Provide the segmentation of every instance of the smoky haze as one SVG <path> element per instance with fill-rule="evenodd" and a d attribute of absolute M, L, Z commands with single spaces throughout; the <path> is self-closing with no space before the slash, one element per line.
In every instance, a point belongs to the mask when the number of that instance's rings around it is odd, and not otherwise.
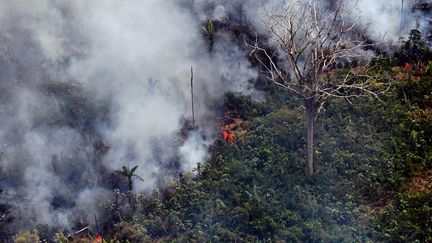
<path fill-rule="evenodd" d="M 257 72 L 253 70 L 239 48 L 229 43 L 229 38 L 220 38 L 212 53 L 208 52 L 207 44 L 203 38 L 200 24 L 190 12 L 171 1 L 150 0 L 146 1 L 133 0 L 126 3 L 114 0 L 86 1 L 11 1 L 0 2 L 1 16 L 0 23 L 1 29 L 0 86 L 2 119 L 0 123 L 2 190 L 2 202 L 14 205 L 19 223 L 30 227 L 37 223 L 53 225 L 69 225 L 77 214 L 88 215 L 89 222 L 110 195 L 106 173 L 123 167 L 139 165 L 137 172 L 145 181 L 137 181 L 134 187 L 136 191 L 148 191 L 178 175 L 182 171 L 192 171 L 196 163 L 205 161 L 208 156 L 208 145 L 216 138 L 217 128 L 216 111 L 222 101 L 221 96 L 230 89 L 251 94 L 255 93 L 247 81 L 256 78 Z M 195 70 L 195 93 L 197 130 L 184 135 L 178 134 L 191 115 L 190 102 L 190 66 Z"/>
<path fill-rule="evenodd" d="M 348 0 L 350 6 L 353 6 L 352 13 L 352 18 L 360 21 L 358 25 L 367 29 L 365 34 L 375 41 L 390 44 L 397 44 L 399 38 L 408 34 L 409 30 L 416 28 L 422 30 L 428 30 L 430 23 L 430 13 L 426 13 L 422 12 L 418 9 L 413 8 L 413 5 L 419 2 L 429 2 L 426 0 L 391 0 L 387 1 L 365 0 Z M 265 26 L 262 20 L 265 19 L 263 12 L 268 11 L 279 11 L 288 0 L 283 1 L 267 0 L 217 0 L 213 1 L 203 0 L 193 0 L 193 7 L 200 20 L 213 19 L 221 21 L 232 21 L 247 22 L 252 25 L 259 32 L 265 32 Z M 330 0 L 317 2 L 327 5 L 338 4 L 339 0 Z M 301 0 L 307 4 L 311 0 Z"/>
<path fill-rule="evenodd" d="M 279 7 L 281 1 L 233 1 L 187 0 L 183 1 L 165 0 L 130 0 L 126 2 L 115 0 L 71 1 L 49 0 L 5 0 L 0 3 L 0 111 L 1 191 L 1 202 L 13 205 L 18 227 L 32 227 L 37 223 L 69 226 L 79 216 L 90 222 L 111 195 L 111 172 L 125 166 L 139 165 L 137 172 L 145 181 L 134 181 L 134 189 L 138 192 L 147 192 L 177 176 L 179 172 L 189 172 L 199 163 L 209 158 L 208 146 L 218 137 L 218 110 L 222 105 L 224 92 L 238 91 L 259 99 L 261 95 L 249 81 L 257 78 L 259 72 L 251 67 L 246 54 L 230 33 L 219 32 L 215 34 L 215 44 L 211 51 L 202 27 L 208 19 L 248 24 L 259 32 L 264 32 L 264 27 L 258 13 L 258 9 Z M 386 34 L 393 40 L 399 38 L 399 11 L 396 3 L 383 12 L 376 10 L 385 3 L 361 0 L 358 6 L 372 36 L 378 39 L 382 30 L 391 30 Z M 193 132 L 181 133 L 191 117 L 190 100 L 190 67 L 194 69 L 194 80 L 197 128 Z M 386 21 L 386 27 L 375 21 L 374 17 L 379 12 Z"/>

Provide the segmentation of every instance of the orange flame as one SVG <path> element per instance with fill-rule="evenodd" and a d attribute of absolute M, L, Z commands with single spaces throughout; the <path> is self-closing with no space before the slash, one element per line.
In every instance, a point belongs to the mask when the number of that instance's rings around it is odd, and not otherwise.
<path fill-rule="evenodd" d="M 103 240 L 102 236 L 98 235 L 97 234 L 93 241 L 93 243 L 102 243 L 103 241 Z"/>
<path fill-rule="evenodd" d="M 227 130 L 223 130 L 223 138 L 226 142 L 227 141 L 229 134 Z"/>
<path fill-rule="evenodd" d="M 223 138 L 227 143 L 232 144 L 234 143 L 234 132 L 229 130 L 230 129 L 224 129 L 223 132 Z"/>
<path fill-rule="evenodd" d="M 91 238 L 87 236 L 83 236 L 79 238 L 79 242 L 86 243 L 103 243 L 103 240 L 102 236 L 98 235 L 96 235 L 92 240 Z"/>
<path fill-rule="evenodd" d="M 244 122 L 244 120 L 240 118 L 239 113 L 235 110 L 225 110 L 222 124 L 223 126 L 221 130 L 222 130 L 222 134 L 223 140 L 227 142 L 229 144 L 234 144 L 235 138 L 235 131 L 237 131 L 241 130 L 241 128 Z"/>

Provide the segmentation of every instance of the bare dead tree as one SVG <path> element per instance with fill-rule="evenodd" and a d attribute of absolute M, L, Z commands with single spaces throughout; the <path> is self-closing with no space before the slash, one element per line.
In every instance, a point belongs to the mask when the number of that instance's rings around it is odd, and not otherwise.
<path fill-rule="evenodd" d="M 330 97 L 338 97 L 347 99 L 359 96 L 370 96 L 377 97 L 388 89 L 387 85 L 379 84 L 376 80 L 376 75 L 367 75 L 372 68 L 367 62 L 365 48 L 369 45 L 361 36 L 358 31 L 359 16 L 354 11 L 355 7 L 349 4 L 353 1 L 336 0 L 332 5 L 324 5 L 328 1 L 308 0 L 290 0 L 281 9 L 265 12 L 263 18 L 268 30 L 268 49 L 255 42 L 252 53 L 260 63 L 263 68 L 263 73 L 276 84 L 288 90 L 304 100 L 306 110 L 307 130 L 307 163 L 306 172 L 310 177 L 313 173 L 314 155 L 314 123 L 324 102 Z M 355 62 L 362 63 L 355 68 L 348 68 L 348 64 Z"/>
<path fill-rule="evenodd" d="M 191 103 L 192 119 L 192 127 L 194 130 L 195 126 L 195 117 L 194 100 L 194 96 L 193 79 L 193 68 L 191 65 Z"/>

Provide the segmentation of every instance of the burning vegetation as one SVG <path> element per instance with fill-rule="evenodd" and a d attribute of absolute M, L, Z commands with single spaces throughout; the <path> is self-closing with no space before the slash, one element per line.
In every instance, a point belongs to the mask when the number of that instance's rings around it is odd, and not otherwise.
<path fill-rule="evenodd" d="M 222 133 L 223 137 L 224 140 L 229 144 L 234 144 L 235 138 L 235 134 L 240 132 L 243 131 L 242 127 L 245 121 L 241 118 L 240 117 L 238 112 L 234 110 L 229 110 L 224 112 Z"/>
<path fill-rule="evenodd" d="M 166 242 L 170 241 L 223 242 L 285 241 L 292 242 L 415 241 L 432 242 L 431 180 L 432 162 L 432 59 L 430 36 L 430 3 L 425 1 L 409 2 L 409 11 L 393 11 L 398 5 L 391 4 L 388 19 L 401 18 L 402 24 L 393 27 L 402 38 L 398 43 L 376 45 L 376 24 L 372 23 L 369 29 L 362 26 L 371 9 L 361 9 L 366 17 L 345 15 L 339 1 L 298 1 L 282 7 L 280 1 L 174 1 L 158 1 L 122 3 L 98 0 L 93 3 L 29 2 L 41 9 L 32 17 L 33 11 L 11 0 L 0 4 L 13 12 L 0 21 L 5 30 L 0 47 L 0 112 L 4 118 L 0 123 L 0 206 L 0 242 Z M 304 174 L 305 162 L 312 154 L 315 171 Z M 312 124 L 316 142 L 303 132 Z M 292 39 L 280 34 L 285 29 L 291 30 Z M 295 23 L 312 17 L 295 31 Z M 310 119 L 306 122 L 304 113 L 312 107 Z M 311 46 L 321 46 L 308 55 Z M 279 9 L 293 14 L 279 15 Z M 350 31 L 351 37 L 340 37 Z"/>

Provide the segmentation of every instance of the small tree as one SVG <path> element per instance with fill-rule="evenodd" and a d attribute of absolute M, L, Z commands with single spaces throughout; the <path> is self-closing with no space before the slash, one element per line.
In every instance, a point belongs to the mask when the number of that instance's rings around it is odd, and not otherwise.
<path fill-rule="evenodd" d="M 432 58 L 432 53 L 428 47 L 427 41 L 423 37 L 420 31 L 416 29 L 412 29 L 409 34 L 408 39 L 402 38 L 402 46 L 400 52 L 396 53 L 395 56 L 398 60 L 400 65 L 407 63 L 414 64 L 418 69 L 422 62 L 426 62 Z"/>
<path fill-rule="evenodd" d="M 284 4 L 283 8 L 265 13 L 264 21 L 268 29 L 268 44 L 269 48 L 265 48 L 256 43 L 252 52 L 261 64 L 267 77 L 275 83 L 303 99 L 306 110 L 307 130 L 307 164 L 306 171 L 309 176 L 313 175 L 314 152 L 314 124 L 320 110 L 325 101 L 330 97 L 339 97 L 349 99 L 350 97 L 367 95 L 377 97 L 386 90 L 385 86 L 374 84 L 372 77 L 367 75 L 369 70 L 365 64 L 362 68 L 346 68 L 354 62 L 366 63 L 366 55 L 364 50 L 368 44 L 361 37 L 357 28 L 358 18 L 353 13 L 354 6 L 349 6 L 348 1 L 340 0 L 332 1 L 331 5 L 327 1 L 309 0 L 291 0 Z M 273 48 L 274 52 L 268 51 Z"/>
<path fill-rule="evenodd" d="M 130 168 L 126 166 L 122 166 L 122 170 L 116 170 L 116 172 L 123 176 L 127 178 L 128 184 L 128 191 L 127 196 L 129 201 L 129 205 L 130 205 L 133 211 L 135 211 L 134 195 L 132 189 L 133 191 L 133 177 L 135 177 L 142 181 L 144 181 L 145 180 L 141 177 L 135 174 L 135 172 L 138 167 L 139 166 L 134 166 L 134 167 L 130 169 Z"/>
<path fill-rule="evenodd" d="M 135 174 L 135 172 L 138 167 L 139 166 L 134 166 L 134 167 L 130 169 L 130 168 L 126 166 L 122 166 L 122 170 L 117 170 L 116 172 L 123 176 L 127 178 L 128 182 L 128 190 L 131 191 L 132 191 L 133 187 L 133 182 L 132 178 L 135 177 L 142 181 L 144 181 L 145 180 L 141 177 Z"/>
<path fill-rule="evenodd" d="M 38 232 L 34 230 L 34 231 L 31 232 L 26 230 L 27 231 L 22 231 L 18 233 L 15 237 L 14 242 L 19 243 L 37 242 L 41 242 L 39 236 L 38 237 Z"/>

